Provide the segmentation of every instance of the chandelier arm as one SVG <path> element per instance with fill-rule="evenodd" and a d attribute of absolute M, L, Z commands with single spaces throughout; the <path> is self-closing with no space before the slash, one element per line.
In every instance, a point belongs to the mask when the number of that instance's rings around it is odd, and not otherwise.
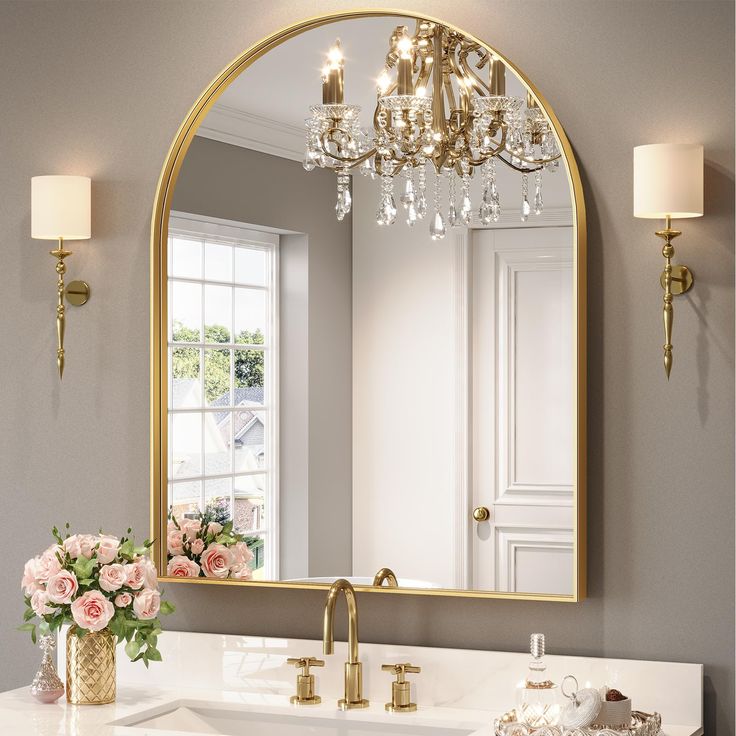
<path fill-rule="evenodd" d="M 519 160 L 534 166 L 542 166 L 548 163 L 553 162 L 561 158 L 561 154 L 557 154 L 556 156 L 547 158 L 536 159 L 532 159 L 524 156 L 525 155 L 512 154 L 512 156 Z M 527 171 L 525 168 L 521 170 Z"/>
<path fill-rule="evenodd" d="M 459 63 L 466 77 L 470 80 L 473 87 L 481 96 L 489 95 L 491 91 L 490 86 L 479 77 L 471 67 L 468 57 L 470 53 L 478 52 L 479 47 L 476 43 L 469 46 L 461 45 L 461 49 L 459 55 Z M 488 58 L 488 53 L 482 54 L 478 53 L 482 60 L 476 65 L 476 69 L 482 69 Z"/>
<path fill-rule="evenodd" d="M 320 135 L 319 142 L 322 153 L 328 157 L 338 161 L 342 163 L 346 163 L 350 164 L 349 168 L 351 168 L 362 163 L 376 153 L 376 149 L 373 148 L 369 151 L 356 157 L 346 157 L 332 152 L 327 148 L 326 141 L 331 139 L 328 137 L 339 128 L 332 128 Z"/>
<path fill-rule="evenodd" d="M 499 153 L 496 156 L 496 158 L 504 163 L 505 165 L 514 170 L 521 173 L 533 173 L 537 171 L 541 170 L 545 167 L 541 165 L 532 168 L 526 168 L 520 167 L 514 164 L 508 159 Z"/>

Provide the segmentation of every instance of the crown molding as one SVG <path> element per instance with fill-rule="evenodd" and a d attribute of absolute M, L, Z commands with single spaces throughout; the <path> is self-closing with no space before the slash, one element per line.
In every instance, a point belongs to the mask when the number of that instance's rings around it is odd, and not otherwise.
<path fill-rule="evenodd" d="M 543 227 L 555 226 L 560 227 L 573 225 L 573 212 L 571 207 L 545 207 L 540 215 L 530 214 L 526 222 L 521 222 L 521 212 L 519 208 L 502 209 L 498 222 L 485 225 L 479 223 L 475 212 L 471 227 L 476 230 Z"/>
<path fill-rule="evenodd" d="M 305 147 L 305 128 L 281 122 L 221 104 L 215 104 L 197 131 L 197 135 L 203 137 L 265 153 L 299 161 L 303 160 Z"/>

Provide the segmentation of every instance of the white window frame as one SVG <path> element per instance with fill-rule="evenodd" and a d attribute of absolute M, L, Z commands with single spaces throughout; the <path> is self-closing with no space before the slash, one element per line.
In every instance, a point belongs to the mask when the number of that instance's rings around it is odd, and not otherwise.
<path fill-rule="evenodd" d="M 235 509 L 234 486 L 236 477 L 264 474 L 266 478 L 265 509 L 267 524 L 251 533 L 264 538 L 264 557 L 263 580 L 278 580 L 280 575 L 279 552 L 279 379 L 279 233 L 235 221 L 175 211 L 170 214 L 166 261 L 170 263 L 172 237 L 178 236 L 231 245 L 244 245 L 266 250 L 270 255 L 266 284 L 262 289 L 268 294 L 266 333 L 269 337 L 262 348 L 266 358 L 264 362 L 264 405 L 262 410 L 266 417 L 264 438 L 267 463 L 261 470 L 234 472 L 234 462 L 230 473 L 207 475 L 204 465 L 205 454 L 202 450 L 200 474 L 179 481 L 183 482 L 200 481 L 200 506 L 205 504 L 205 480 L 229 478 L 231 510 Z M 199 407 L 195 409 L 173 409 L 170 405 L 166 407 L 169 456 L 168 467 L 172 467 L 173 450 L 170 433 L 170 418 L 173 414 L 223 412 L 223 407 Z M 201 278 L 177 278 L 167 275 L 167 291 L 171 300 L 171 290 L 168 286 L 173 282 L 185 282 L 205 284 L 222 284 L 204 277 L 204 262 Z M 171 388 L 171 348 L 184 346 L 186 343 L 171 343 L 171 314 L 167 326 L 167 359 L 168 382 Z M 243 349 L 247 345 L 230 343 L 217 344 L 211 347 Z M 230 363 L 231 385 L 234 386 L 234 358 Z M 168 496 L 172 490 L 174 482 L 169 476 L 166 491 Z M 200 381 L 204 382 L 204 362 L 200 359 Z M 196 345 L 201 349 L 209 347 L 202 334 L 202 342 Z M 173 498 L 167 498 L 166 508 L 170 508 Z M 204 297 L 202 304 L 204 326 Z M 236 304 L 233 299 L 233 318 Z"/>

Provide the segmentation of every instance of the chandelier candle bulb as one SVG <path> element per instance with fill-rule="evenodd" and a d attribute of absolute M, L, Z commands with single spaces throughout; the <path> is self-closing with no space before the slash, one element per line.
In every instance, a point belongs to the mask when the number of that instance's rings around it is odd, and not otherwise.
<path fill-rule="evenodd" d="M 413 95 L 413 71 L 412 42 L 409 36 L 405 34 L 397 44 L 400 55 L 398 62 L 398 74 L 397 95 Z"/>
<path fill-rule="evenodd" d="M 490 94 L 493 96 L 505 96 L 506 92 L 505 75 L 505 66 L 501 60 L 495 57 L 491 57 L 489 64 L 489 80 Z"/>
<path fill-rule="evenodd" d="M 344 101 L 344 71 L 343 56 L 339 39 L 338 39 L 328 53 L 328 62 L 323 69 L 322 75 L 323 81 L 323 104 L 335 104 L 342 105 Z"/>

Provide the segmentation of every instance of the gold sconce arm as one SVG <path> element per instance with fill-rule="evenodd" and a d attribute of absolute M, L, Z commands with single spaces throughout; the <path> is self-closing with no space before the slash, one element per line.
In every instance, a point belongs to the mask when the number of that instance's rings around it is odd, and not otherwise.
<path fill-rule="evenodd" d="M 65 363 L 64 339 L 66 318 L 65 312 L 64 297 L 74 306 L 81 306 L 88 301 L 90 290 L 88 284 L 83 281 L 73 281 L 65 288 L 64 275 L 66 271 L 66 265 L 63 260 L 73 253 L 64 248 L 64 239 L 59 237 L 57 248 L 49 252 L 57 261 L 55 269 L 57 274 L 57 293 L 56 322 L 57 342 L 56 359 L 59 378 L 62 380 Z"/>
<path fill-rule="evenodd" d="M 660 277 L 660 282 L 665 292 L 663 299 L 663 321 L 665 337 L 665 342 L 663 346 L 664 354 L 664 367 L 667 378 L 669 379 L 673 361 L 672 331 L 673 327 L 674 313 L 672 304 L 673 296 L 678 296 L 688 291 L 692 286 L 694 279 L 691 271 L 686 266 L 672 265 L 671 261 L 674 254 L 674 248 L 670 242 L 682 232 L 671 228 L 671 217 L 667 216 L 665 220 L 665 228 L 656 232 L 657 236 L 665 240 L 665 244 L 662 248 L 662 254 L 666 261 L 665 268 Z"/>

